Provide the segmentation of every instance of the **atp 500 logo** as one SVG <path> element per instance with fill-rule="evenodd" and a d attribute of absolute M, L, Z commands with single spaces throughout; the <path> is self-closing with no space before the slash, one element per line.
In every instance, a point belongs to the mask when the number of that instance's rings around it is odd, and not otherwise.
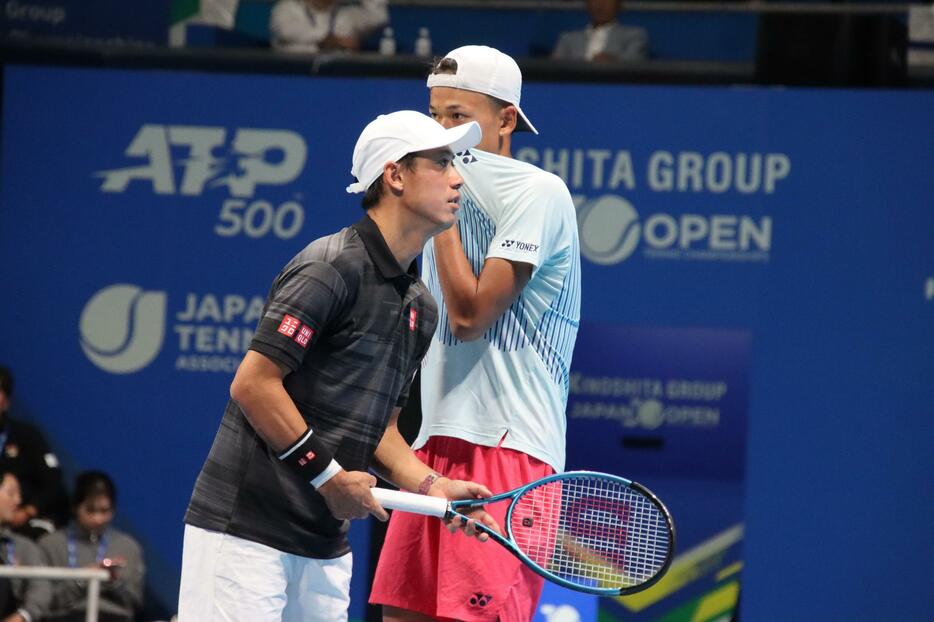
<path fill-rule="evenodd" d="M 187 293 L 183 304 L 170 308 L 168 293 L 161 291 L 145 291 L 137 285 L 121 283 L 107 286 L 92 295 L 82 311 L 79 322 L 80 344 L 87 358 L 101 370 L 115 374 L 128 374 L 138 372 L 150 365 L 163 350 L 171 352 L 175 359 L 174 368 L 179 371 L 234 372 L 253 337 L 255 325 L 262 314 L 264 299 L 260 296 L 247 297 L 236 294 L 223 295 Z M 165 341 L 168 327 L 175 340 Z"/>
<path fill-rule="evenodd" d="M 124 193 L 133 185 L 141 184 L 149 187 L 157 195 L 196 197 L 216 189 L 226 190 L 230 198 L 223 201 L 215 234 L 226 237 L 241 235 L 257 238 L 271 233 L 282 239 L 294 237 L 302 227 L 304 220 L 304 207 L 294 199 L 277 205 L 255 197 L 258 187 L 287 185 L 296 179 L 304 169 L 307 158 L 307 146 L 303 137 L 293 131 L 276 129 L 237 128 L 229 137 L 227 129 L 222 127 L 144 124 L 130 141 L 123 155 L 133 161 L 134 165 L 97 171 L 94 176 L 102 179 L 100 189 L 106 193 Z"/>

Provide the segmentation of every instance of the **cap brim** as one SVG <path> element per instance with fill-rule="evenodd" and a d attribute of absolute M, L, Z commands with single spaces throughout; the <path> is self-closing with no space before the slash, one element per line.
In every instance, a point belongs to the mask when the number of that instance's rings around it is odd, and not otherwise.
<path fill-rule="evenodd" d="M 406 153 L 413 153 L 446 147 L 448 147 L 455 153 L 459 153 L 477 145 L 480 141 L 482 137 L 482 131 L 478 123 L 474 121 L 469 123 L 445 129 L 443 129 L 443 134 L 434 140 L 427 141 Z"/>
<path fill-rule="evenodd" d="M 429 89 L 438 86 L 470 91 L 479 93 L 505 101 L 517 109 L 518 115 L 516 131 L 528 131 L 534 134 L 540 134 L 524 113 L 519 105 L 504 99 L 497 95 L 492 94 L 487 90 L 472 87 L 464 83 L 462 79 L 458 76 L 453 74 L 443 74 L 439 73 L 429 75 L 426 84 Z"/>
<path fill-rule="evenodd" d="M 435 134 L 433 138 L 422 143 L 418 143 L 405 149 L 402 153 L 394 154 L 388 158 L 386 162 L 397 161 L 409 154 L 448 147 L 456 154 L 478 145 L 482 137 L 482 130 L 476 121 L 446 129 L 438 126 L 441 131 Z M 367 182 L 358 181 L 345 187 L 346 193 L 358 193 L 365 192 L 375 179 Z"/>
<path fill-rule="evenodd" d="M 518 105 L 512 104 L 517 108 L 518 116 L 516 130 L 519 131 L 529 131 L 536 135 L 540 134 L 537 130 L 531 123 L 522 110 Z"/>

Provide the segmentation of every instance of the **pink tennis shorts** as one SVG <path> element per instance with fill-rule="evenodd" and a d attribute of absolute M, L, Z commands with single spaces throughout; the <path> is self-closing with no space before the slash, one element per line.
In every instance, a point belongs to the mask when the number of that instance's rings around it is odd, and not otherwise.
<path fill-rule="evenodd" d="M 390 606 L 413 611 L 442 620 L 524 622 L 532 619 L 542 590 L 544 580 L 520 562 L 504 548 L 492 541 L 482 543 L 461 533 L 451 534 L 439 519 L 396 511 L 391 518 L 374 579 L 370 603 Z M 499 447 L 483 447 L 452 437 L 432 437 L 424 447 L 416 452 L 421 460 L 438 472 L 453 479 L 469 480 L 484 484 L 495 494 L 508 491 L 553 473 L 553 469 L 544 462 L 517 451 Z M 504 529 L 508 501 L 490 505 L 487 510 Z"/>

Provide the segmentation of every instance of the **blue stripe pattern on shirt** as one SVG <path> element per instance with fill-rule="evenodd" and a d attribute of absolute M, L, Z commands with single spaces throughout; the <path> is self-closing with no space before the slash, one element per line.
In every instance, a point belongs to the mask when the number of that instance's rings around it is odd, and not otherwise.
<path fill-rule="evenodd" d="M 530 327 L 522 293 L 484 334 L 483 338 L 501 351 L 513 351 L 531 345 L 544 363 L 555 382 L 562 387 L 566 396 L 569 386 L 569 364 L 579 323 L 580 291 L 576 284 L 580 282 L 580 267 L 579 250 L 576 240 L 571 252 L 571 266 L 564 278 L 560 291 L 535 327 Z M 495 223 L 468 197 L 463 197 L 461 204 L 462 213 L 458 226 L 463 247 L 474 274 L 479 275 L 496 231 Z M 443 298 L 432 245 L 428 245 L 425 254 L 425 270 L 424 281 L 435 298 L 441 302 Z M 441 304 L 439 311 L 439 319 L 435 337 L 446 346 L 454 346 L 461 342 L 451 332 L 446 305 Z"/>

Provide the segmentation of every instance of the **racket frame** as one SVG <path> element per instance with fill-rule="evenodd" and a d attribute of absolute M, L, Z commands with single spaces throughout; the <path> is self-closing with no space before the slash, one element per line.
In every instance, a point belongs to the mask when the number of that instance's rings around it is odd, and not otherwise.
<path fill-rule="evenodd" d="M 505 518 L 507 538 L 475 520 L 476 528 L 485 533 L 505 548 L 543 578 L 573 590 L 600 596 L 619 596 L 642 591 L 657 582 L 667 571 L 674 556 L 676 534 L 674 525 L 670 512 L 655 494 L 642 485 L 624 478 L 604 473 L 589 471 L 572 471 L 556 474 L 537 480 L 519 488 L 487 498 L 449 501 L 445 519 L 450 520 L 459 519 L 463 523 L 470 519 L 460 511 L 471 510 L 506 499 L 512 499 Z M 515 500 L 522 496 L 527 490 L 540 487 L 553 481 L 572 479 L 578 477 L 588 477 L 616 483 L 631 488 L 649 499 L 659 510 L 666 522 L 669 535 L 669 545 L 664 564 L 649 580 L 629 587 L 611 588 L 604 588 L 581 585 L 567 580 L 541 567 L 524 553 L 513 541 L 512 522 L 512 515 L 516 505 Z"/>

